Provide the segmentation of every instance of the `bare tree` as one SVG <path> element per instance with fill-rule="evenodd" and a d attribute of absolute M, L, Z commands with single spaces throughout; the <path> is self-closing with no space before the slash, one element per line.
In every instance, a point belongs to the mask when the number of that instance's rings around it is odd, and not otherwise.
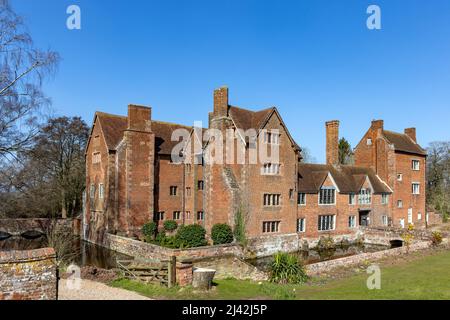
<path fill-rule="evenodd" d="M 42 83 L 45 77 L 53 74 L 59 61 L 59 55 L 52 51 L 43 51 L 35 48 L 31 36 L 26 30 L 23 19 L 12 10 L 8 0 L 0 0 L 0 157 L 16 157 L 16 153 L 30 146 L 32 139 L 38 131 L 39 111 L 44 106 L 49 104 L 49 99 L 45 97 L 42 91 Z"/>
<path fill-rule="evenodd" d="M 432 142 L 427 149 L 428 156 L 427 161 L 427 205 L 443 214 L 445 218 L 448 218 L 450 214 L 450 142 Z"/>

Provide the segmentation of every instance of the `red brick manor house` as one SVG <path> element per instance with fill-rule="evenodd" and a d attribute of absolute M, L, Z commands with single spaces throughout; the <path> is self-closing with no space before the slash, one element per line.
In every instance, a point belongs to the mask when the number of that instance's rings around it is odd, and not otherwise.
<path fill-rule="evenodd" d="M 374 121 L 354 150 L 355 166 L 346 166 L 338 164 L 339 121 L 326 122 L 326 164 L 309 164 L 302 161 L 301 150 L 290 134 L 277 108 L 253 111 L 230 105 L 228 99 L 228 88 L 222 87 L 214 92 L 214 109 L 209 114 L 209 127 L 224 133 L 234 132 L 231 143 L 223 143 L 223 152 L 229 151 L 230 145 L 241 148 L 243 162 L 231 161 L 224 163 L 209 163 L 191 160 L 202 158 L 202 152 L 195 151 L 193 146 L 199 142 L 204 153 L 210 146 L 193 127 L 153 120 L 150 107 L 129 105 L 127 117 L 96 112 L 86 152 L 86 208 L 83 219 L 86 237 L 95 240 L 106 232 L 133 237 L 139 235 L 142 225 L 150 220 L 175 220 L 180 224 L 202 224 L 208 232 L 215 223 L 227 223 L 233 227 L 237 211 L 243 215 L 248 237 L 253 237 L 297 234 L 299 238 L 317 238 L 324 234 L 337 235 L 351 234 L 360 226 L 385 226 L 404 227 L 410 224 L 423 224 L 427 217 L 425 206 L 425 182 L 426 152 L 418 145 L 414 128 L 405 129 L 404 134 L 385 130 L 383 120 Z M 271 149 L 275 144 L 279 154 L 277 163 L 252 163 L 249 159 L 256 146 L 240 133 L 254 128 L 260 137 L 258 147 Z M 185 129 L 190 135 L 182 151 L 190 161 L 174 162 L 170 154 L 179 142 L 171 139 L 175 129 Z M 237 154 L 232 152 L 231 159 L 236 160 Z"/>

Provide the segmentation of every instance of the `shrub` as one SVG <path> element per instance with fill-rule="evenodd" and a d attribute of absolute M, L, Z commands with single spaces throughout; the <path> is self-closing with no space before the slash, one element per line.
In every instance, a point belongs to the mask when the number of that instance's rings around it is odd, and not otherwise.
<path fill-rule="evenodd" d="M 142 230 L 143 233 L 147 241 L 148 241 L 154 238 L 157 231 L 157 225 L 156 223 L 152 221 L 153 222 L 149 222 L 143 225 Z"/>
<path fill-rule="evenodd" d="M 433 245 L 435 245 L 436 246 L 442 243 L 443 237 L 441 233 L 437 231 L 436 231 L 432 233 L 432 240 L 431 238 Z"/>
<path fill-rule="evenodd" d="M 175 237 L 175 242 L 178 248 L 183 248 L 198 247 L 207 245 L 207 242 L 205 238 L 206 230 L 202 226 L 198 225 L 189 225 L 187 226 L 183 226 L 179 228 L 177 233 Z"/>
<path fill-rule="evenodd" d="M 176 221 L 172 220 L 166 220 L 164 223 L 164 230 L 167 231 L 171 232 L 172 231 L 176 230 L 178 227 L 178 225 Z"/>
<path fill-rule="evenodd" d="M 235 219 L 234 236 L 237 242 L 243 246 L 245 247 L 247 243 L 246 233 L 245 218 L 242 207 L 236 212 Z"/>
<path fill-rule="evenodd" d="M 232 243 L 234 238 L 232 230 L 230 226 L 226 224 L 218 224 L 214 225 L 211 232 L 211 236 L 214 244 L 215 245 L 225 244 Z"/>
<path fill-rule="evenodd" d="M 270 281 L 275 283 L 286 284 L 297 284 L 306 282 L 308 278 L 304 267 L 302 263 L 296 255 L 285 253 L 280 252 L 274 255 L 274 260 L 270 267 Z"/>
<path fill-rule="evenodd" d="M 318 242 L 317 247 L 320 250 L 327 250 L 334 249 L 336 246 L 334 241 L 332 237 L 328 236 L 329 237 L 321 237 Z"/>

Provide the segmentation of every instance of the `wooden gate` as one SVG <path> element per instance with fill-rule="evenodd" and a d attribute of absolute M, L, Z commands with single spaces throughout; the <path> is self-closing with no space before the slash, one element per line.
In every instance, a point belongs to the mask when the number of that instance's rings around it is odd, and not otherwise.
<path fill-rule="evenodd" d="M 173 287 L 176 283 L 176 258 L 174 256 L 169 260 L 145 260 L 141 259 L 127 260 L 117 260 L 117 265 L 125 278 L 140 281 L 147 283 L 155 283 L 169 287 Z"/>

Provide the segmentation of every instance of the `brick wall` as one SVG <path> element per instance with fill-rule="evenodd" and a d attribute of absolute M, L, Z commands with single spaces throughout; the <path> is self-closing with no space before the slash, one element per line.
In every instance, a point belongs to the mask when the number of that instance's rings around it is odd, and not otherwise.
<path fill-rule="evenodd" d="M 0 300 L 57 300 L 57 278 L 56 255 L 54 249 L 49 248 L 27 251 L 16 251 L 0 252 Z"/>

